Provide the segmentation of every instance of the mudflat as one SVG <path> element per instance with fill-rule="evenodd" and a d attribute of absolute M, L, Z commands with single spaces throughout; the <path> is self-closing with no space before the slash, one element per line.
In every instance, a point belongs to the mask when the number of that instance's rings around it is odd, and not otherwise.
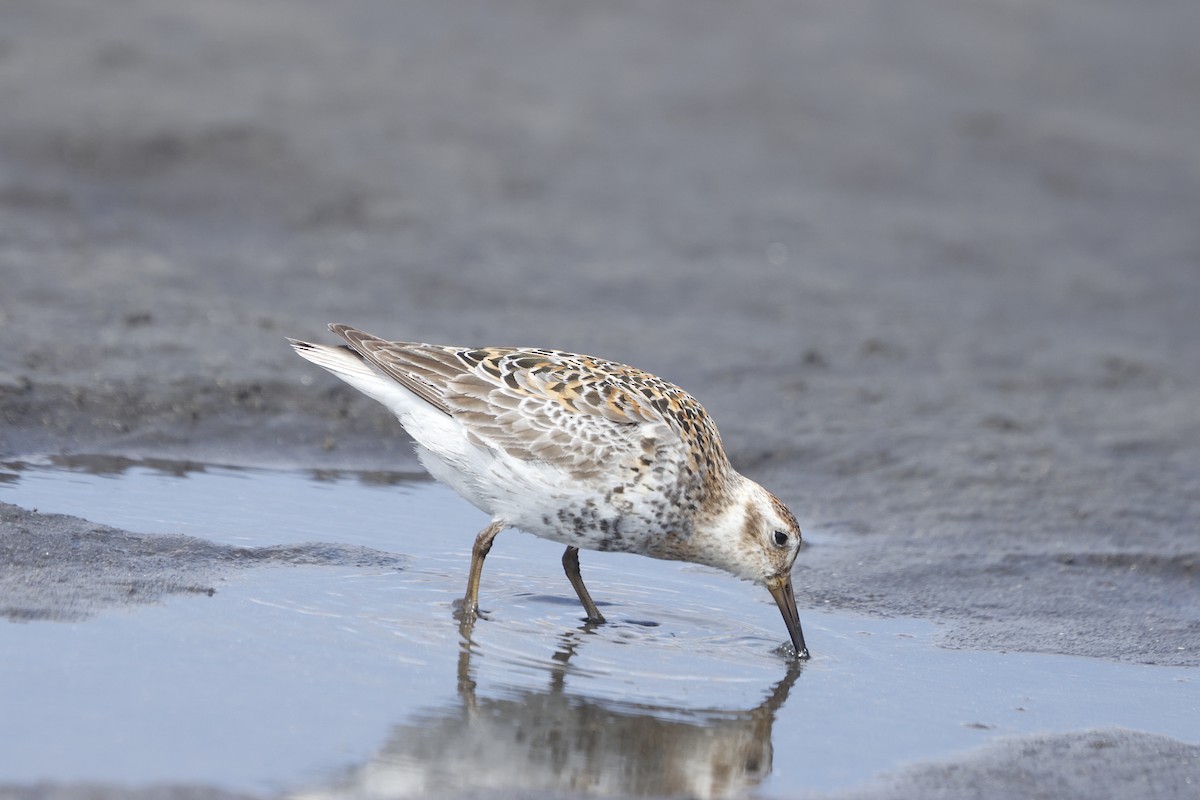
<path fill-rule="evenodd" d="M 810 542 L 794 573 L 798 605 L 937 621 L 949 647 L 1058 653 L 1157 665 L 1200 666 L 1200 194 L 1198 13 L 1195 2 L 899 3 L 826 4 L 661 2 L 644 7 L 550 3 L 185 3 L 43 0 L 0 11 L 0 460 L 84 453 L 242 465 L 418 470 L 409 441 L 386 411 L 294 358 L 283 337 L 322 338 L 327 321 L 345 322 L 390 338 L 453 344 L 526 344 L 590 353 L 639 366 L 689 389 L 716 419 L 734 464 L 790 504 Z M 1190 797 L 1200 779 L 1195 744 L 1126 731 L 1026 738 L 959 763 L 926 765 L 872 796 L 1023 796 L 1052 779 L 1059 797 Z M 5 601 L 57 618 L 127 600 L 99 592 L 82 600 L 18 578 L 48 541 L 66 547 L 79 521 L 7 507 L 2 517 Z M 162 542 L 143 542 L 85 563 L 100 572 L 149 574 L 169 591 L 190 591 L 224 568 L 229 553 L 190 541 L 173 564 L 149 563 Z M 111 787 L 5 787 L 12 797 L 105 796 Z M 178 787 L 145 796 L 198 796 L 209 789 Z"/>

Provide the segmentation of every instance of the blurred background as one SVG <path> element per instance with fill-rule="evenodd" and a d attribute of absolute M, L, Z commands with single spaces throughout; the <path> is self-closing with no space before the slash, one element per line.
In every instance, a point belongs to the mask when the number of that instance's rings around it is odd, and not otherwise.
<path fill-rule="evenodd" d="M 385 411 L 293 357 L 282 337 L 324 338 L 327 321 L 347 322 L 390 338 L 462 344 L 527 344 L 588 352 L 644 367 L 691 390 L 718 420 L 734 463 L 788 500 L 814 539 L 855 543 L 854 559 L 892 570 L 905 591 L 880 592 L 832 572 L 808 600 L 855 607 L 954 608 L 994 583 L 998 607 L 1038 602 L 1046 614 L 1065 613 L 1062 570 L 1044 572 L 1044 600 L 1011 598 L 1009 576 L 1063 553 L 1079 555 L 1078 606 L 1087 609 L 1095 577 L 1139 563 L 1176 589 L 1189 579 L 1200 507 L 1200 6 L 1193 0 L 718 2 L 233 2 L 7 0 L 0 9 L 0 456 L 49 451 L 181 455 L 227 462 L 413 467 L 407 443 Z M 1181 637 L 1195 628 L 1178 607 L 1168 622 Z M 1133 615 L 1122 634 L 1138 638 L 1146 617 Z M 939 552 L 928 584 L 914 577 Z"/>
<path fill-rule="evenodd" d="M 730 582 L 733 600 L 704 587 L 695 573 L 682 582 L 708 612 L 643 605 L 636 592 L 605 592 L 663 627 L 610 627 L 582 647 L 581 670 L 622 698 L 637 681 L 628 675 L 677 642 L 716 641 L 699 659 L 663 671 L 702 700 L 724 660 L 761 695 L 745 715 L 754 748 L 744 764 L 773 797 L 804 792 L 804 761 L 835 751 L 866 779 L 862 758 L 901 744 L 905 759 L 943 759 L 976 737 L 1022 736 L 928 770 L 924 789 L 894 783 L 855 796 L 1027 796 L 1055 787 L 1056 797 L 1192 797 L 1200 735 L 1187 736 L 1189 679 L 1112 662 L 1200 666 L 1200 4 L 1196 0 L 0 0 L 0 609 L 22 659 L 4 659 L 14 700 L 40 733 L 9 749 L 19 761 L 0 780 L 69 779 L 73 754 L 160 767 L 137 740 L 121 737 L 146 719 L 165 719 L 145 740 L 185 758 L 193 719 L 213 719 L 211 741 L 262 762 L 272 741 L 317 776 L 317 766 L 345 763 L 367 776 L 387 726 L 374 730 L 346 702 L 327 717 L 317 712 L 370 684 L 357 704 L 394 726 L 391 749 L 438 748 L 424 732 L 440 728 L 461 740 L 459 716 L 412 728 L 397 673 L 420 700 L 457 707 L 452 670 L 393 666 L 413 622 L 416 663 L 457 653 L 459 639 L 440 631 L 476 513 L 452 496 L 445 512 L 391 486 L 417 466 L 410 443 L 386 410 L 293 355 L 285 336 L 332 342 L 326 322 L 345 322 L 388 338 L 464 345 L 545 345 L 636 364 L 692 391 L 707 406 L 738 469 L 775 491 L 797 513 L 807 543 L 793 579 L 814 658 L 772 730 L 795 673 L 783 671 L 758 633 L 756 611 L 779 625 L 765 595 Z M 556 654 L 529 674 L 560 686 L 576 637 L 552 603 L 525 609 L 533 582 L 499 554 L 486 591 L 496 592 L 507 574 L 515 601 L 496 604 L 531 623 L 487 625 L 483 667 Z M 288 569 L 225 582 L 244 552 L 160 534 L 193 523 L 217 538 L 255 532 Z M 439 548 L 377 583 L 377 602 L 353 594 L 360 569 L 330 542 L 375 546 L 392 558 Z M 285 694 L 290 708 L 313 719 L 311 737 L 283 716 L 255 715 L 265 735 L 234 723 L 255 704 Z M 654 742 L 674 729 L 691 779 L 708 775 L 693 755 L 751 752 L 697 744 L 648 712 Z M 295 570 L 280 542 L 314 538 L 334 571 Z M 1120 665 L 1167 685 L 1151 703 L 1124 679 L 1095 680 Z M 374 519 L 353 499 L 354 482 L 393 488 Z M 1094 656 L 1051 668 L 978 650 Z M 8 787 L 20 797 L 99 797 L 111 789 Z M 527 696 L 529 731 L 555 722 L 544 691 Z M 636 638 L 608 668 L 591 669 L 606 639 Z M 571 674 L 568 707 L 596 708 L 585 678 Z M 39 500 L 4 500 L 36 486 L 39 470 L 60 479 Z M 186 503 L 173 493 L 226 477 L 213 496 Z M 148 612 L 107 613 L 118 606 L 186 594 Z M 135 493 L 135 480 L 163 472 L 174 486 Z M 1081 722 L 1053 710 L 1065 698 L 1091 713 Z M 538 566 L 564 591 L 555 553 Z M 84 606 L 88 623 L 45 622 Z M 293 482 L 306 504 L 269 491 Z M 527 719 L 509 703 L 497 719 Z M 996 710 L 978 711 L 979 698 L 998 697 Z"/>

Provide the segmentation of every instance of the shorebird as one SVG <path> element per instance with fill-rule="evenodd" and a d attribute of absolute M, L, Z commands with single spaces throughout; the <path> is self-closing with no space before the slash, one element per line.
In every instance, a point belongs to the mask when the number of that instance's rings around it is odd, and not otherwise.
<path fill-rule="evenodd" d="M 344 324 L 328 326 L 346 345 L 331 346 L 288 339 L 296 352 L 390 409 L 415 441 L 419 461 L 433 475 L 492 518 L 475 539 L 462 614 L 475 619 L 483 563 L 497 534 L 511 526 L 567 546 L 561 562 L 590 622 L 605 622 L 581 577 L 578 549 L 627 552 L 712 566 L 767 587 L 780 610 L 797 658 L 808 658 L 793 591 L 791 569 L 803 541 L 796 518 L 778 498 L 734 469 L 725 454 L 717 428 L 699 402 L 677 386 L 637 368 L 589 356 L 541 348 L 461 347 L 385 340 Z"/>

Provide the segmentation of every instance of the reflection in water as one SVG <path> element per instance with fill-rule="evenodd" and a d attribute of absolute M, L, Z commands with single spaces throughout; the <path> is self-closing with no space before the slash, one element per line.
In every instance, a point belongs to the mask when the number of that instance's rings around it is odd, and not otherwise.
<path fill-rule="evenodd" d="M 186 477 L 192 473 L 206 473 L 211 465 L 199 462 L 152 458 L 138 459 L 102 454 L 62 454 L 45 456 L 44 462 L 57 469 L 100 476 L 121 476 L 132 470 L 142 468 L 156 473 L 177 477 Z M 31 465 L 21 461 L 13 461 L 0 465 L 15 472 L 18 476 L 29 469 Z"/>
<path fill-rule="evenodd" d="M 771 736 L 775 718 L 802 669 L 801 662 L 790 662 L 786 673 L 758 706 L 744 711 L 692 710 L 642 704 L 616 705 L 569 693 L 564 686 L 568 665 L 588 627 L 564 634 L 548 668 L 548 688 L 542 691 L 517 690 L 502 698 L 477 697 L 471 662 L 474 646 L 466 627 L 458 664 L 459 708 L 424 716 L 410 724 L 395 726 L 389 740 L 370 762 L 352 770 L 333 786 L 299 793 L 295 796 L 308 799 L 347 797 L 407 797 L 495 788 L 593 793 L 598 795 L 724 797 L 743 796 L 770 774 L 772 763 Z"/>
<path fill-rule="evenodd" d="M 101 454 L 52 454 L 38 459 L 35 463 L 19 461 L 0 462 L 0 482 L 14 483 L 20 480 L 21 473 L 44 468 L 48 465 L 53 469 L 98 476 L 117 477 L 140 470 L 171 477 L 184 478 L 197 474 L 218 473 L 237 475 L 251 475 L 261 471 L 250 468 L 217 465 L 184 460 L 153 458 L 138 458 Z M 316 483 L 332 484 L 352 479 L 364 486 L 380 487 L 433 482 L 426 472 L 383 471 L 379 470 L 349 470 L 314 468 L 306 473 Z"/>

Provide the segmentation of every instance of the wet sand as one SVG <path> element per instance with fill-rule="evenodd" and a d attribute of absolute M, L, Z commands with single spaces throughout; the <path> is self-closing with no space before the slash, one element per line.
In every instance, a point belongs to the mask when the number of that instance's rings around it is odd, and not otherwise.
<path fill-rule="evenodd" d="M 795 573 L 799 605 L 937 620 L 953 647 L 1075 654 L 1150 664 L 1200 666 L 1200 228 L 1198 13 L 1194 3 L 905 4 L 661 3 L 645 8 L 555 4 L 322 3 L 96 4 L 51 0 L 0 11 L 0 459 L 80 452 L 235 464 L 416 470 L 409 443 L 385 411 L 293 357 L 283 336 L 320 337 L 326 321 L 344 321 L 389 337 L 464 344 L 534 344 L 593 353 L 644 367 L 693 391 L 716 418 L 734 462 L 792 505 L 811 543 Z M 1184 797 L 1198 770 L 1192 746 L 1132 732 L 1111 733 L 1101 749 L 1079 735 L 1024 739 L 953 765 L 925 765 L 873 797 L 925 794 L 1021 796 L 1053 779 L 1057 797 L 1141 796 L 1138 780 L 1160 780 L 1160 797 Z M 7 577 L 34 565 L 33 551 L 82 524 L 20 510 L 4 511 L 6 555 L 5 593 L 50 615 L 65 602 Z M 154 581 L 186 589 L 221 567 L 220 554 L 200 549 Z M 13 797 L 106 796 L 107 787 L 15 787 Z M 98 563 L 117 572 L 145 569 L 146 551 Z"/>

